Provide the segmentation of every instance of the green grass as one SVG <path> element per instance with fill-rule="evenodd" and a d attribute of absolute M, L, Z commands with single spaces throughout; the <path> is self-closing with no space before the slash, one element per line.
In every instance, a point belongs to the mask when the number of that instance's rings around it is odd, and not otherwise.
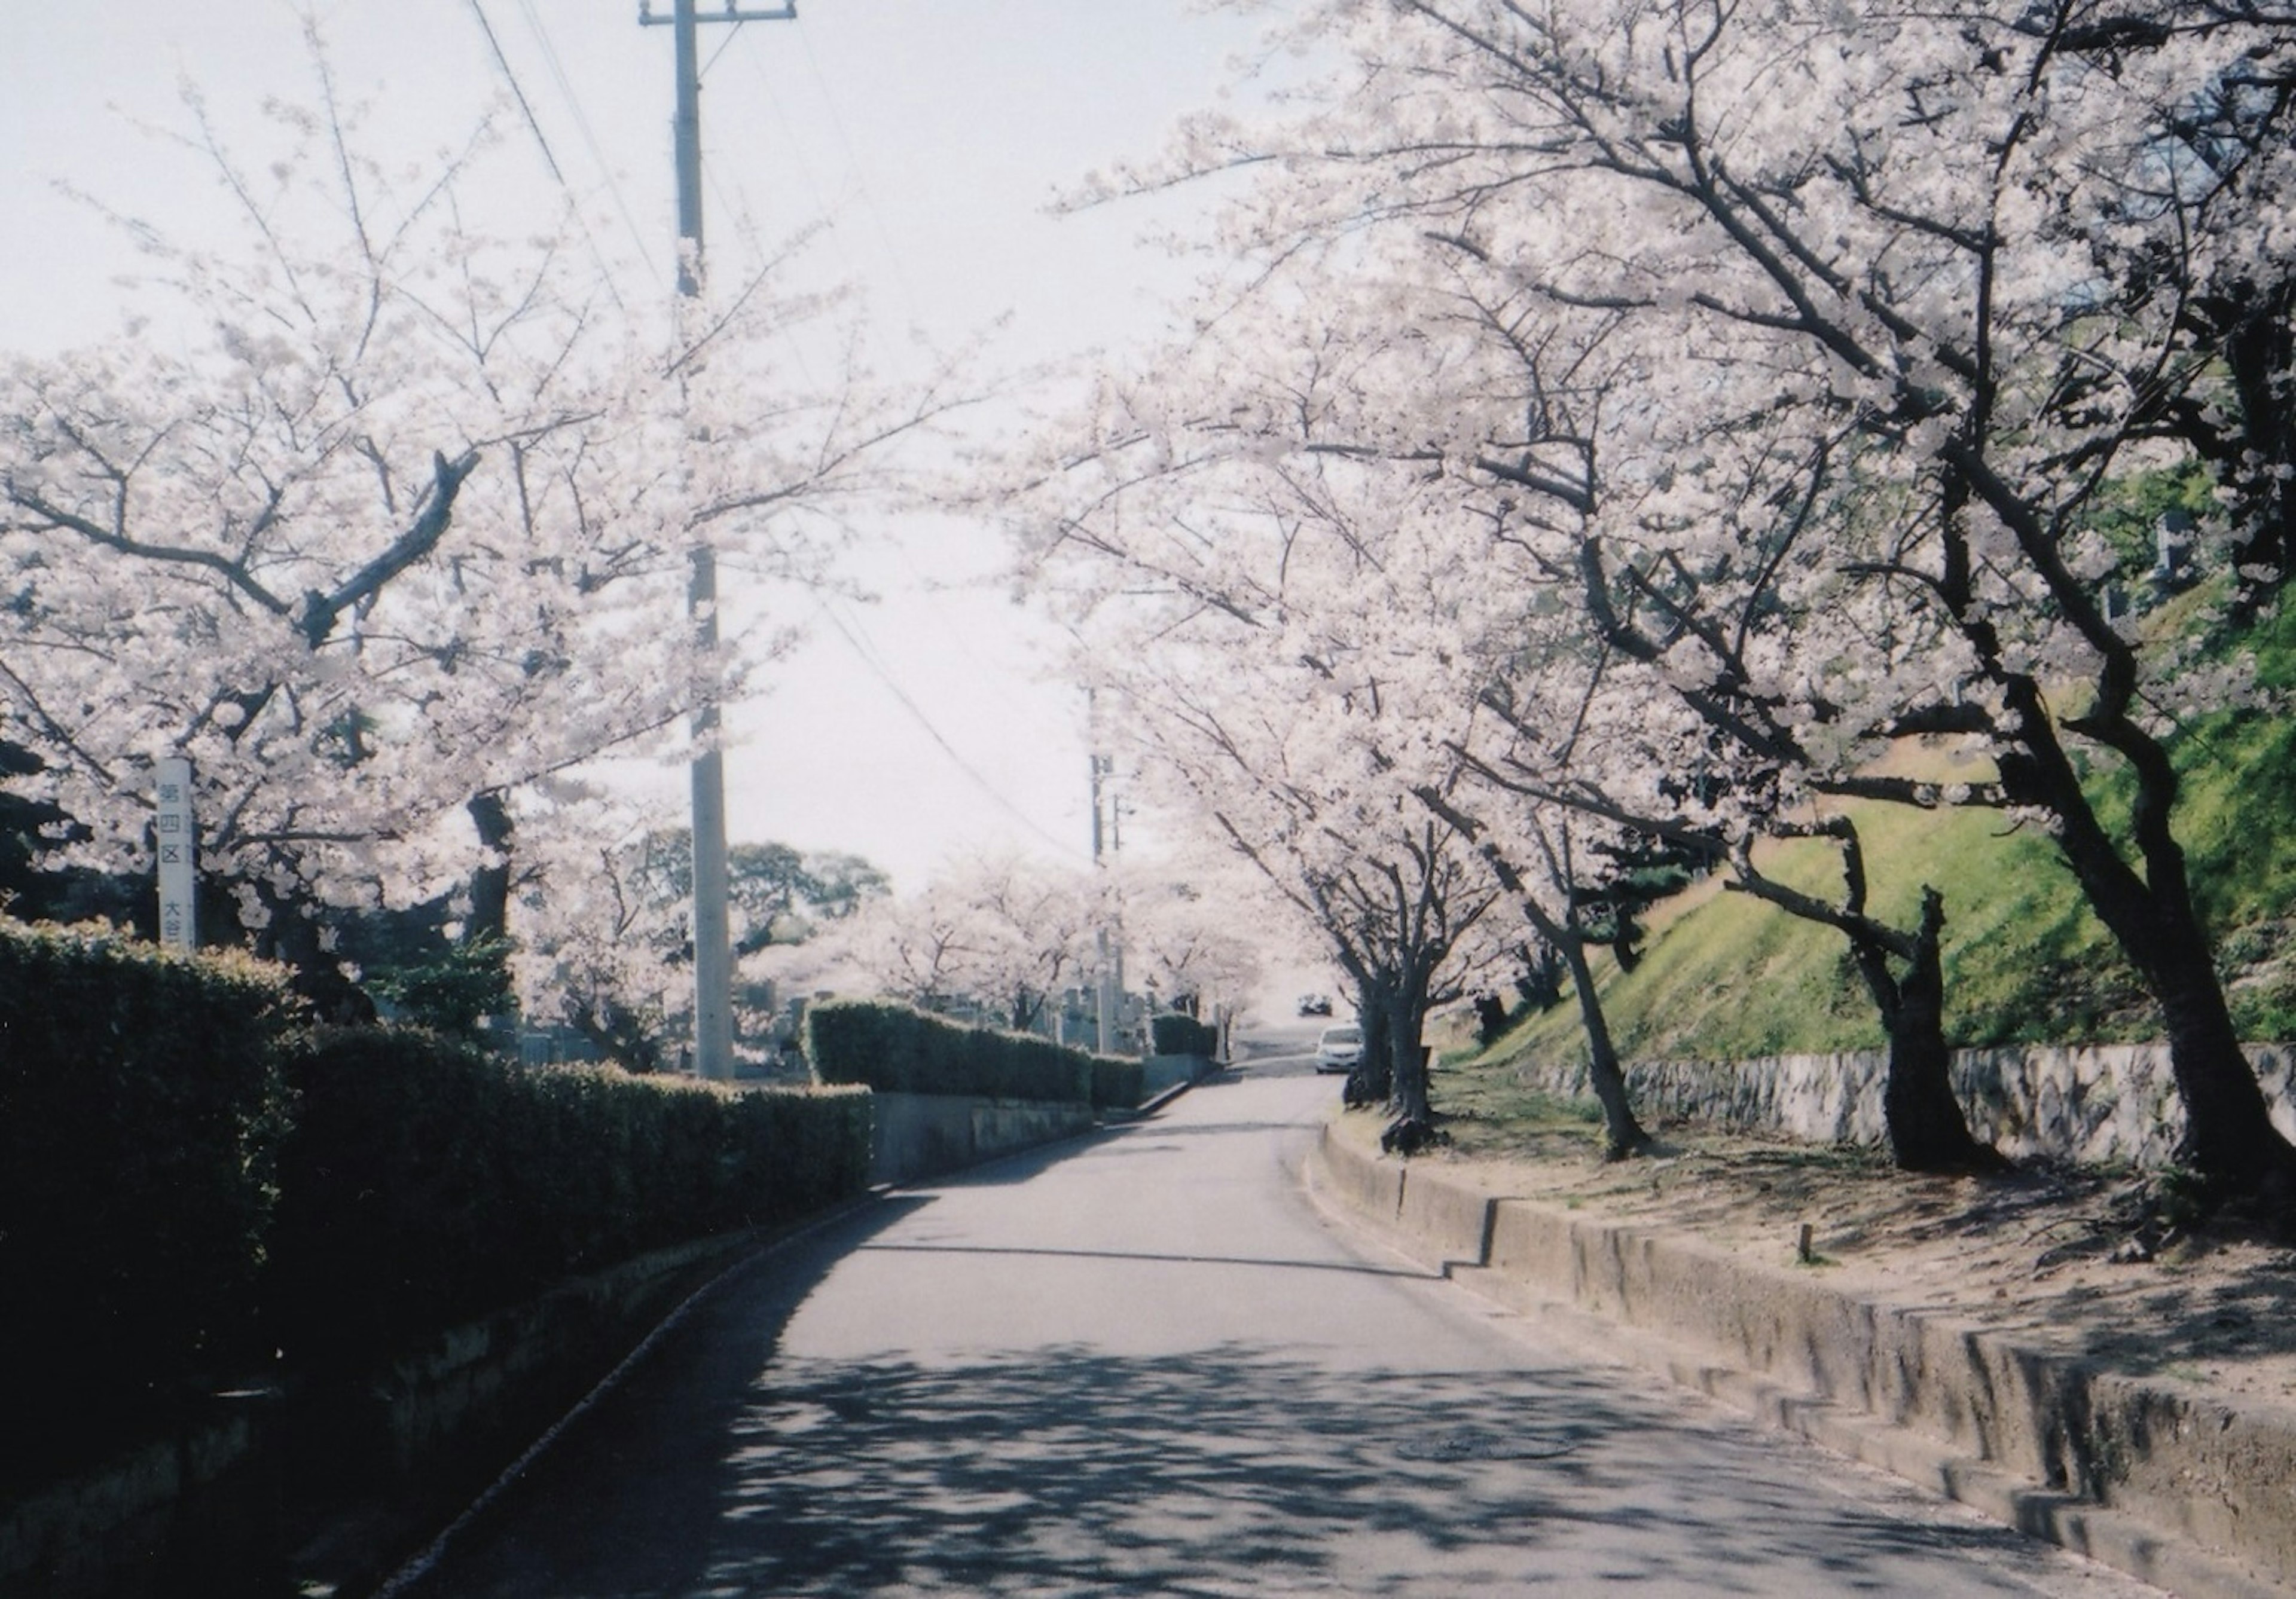
<path fill-rule="evenodd" d="M 1562 1099 L 1523 1086 L 1503 1062 L 1488 1055 L 1469 1055 L 1447 1058 L 1439 1067 L 1439 1094 L 1444 1129 L 1456 1151 L 1472 1156 L 1499 1156 L 1535 1152 L 1595 1156 L 1602 1147 L 1601 1112 L 1594 1102 Z"/>
<path fill-rule="evenodd" d="M 1866 842 L 1873 909 L 1910 927 L 1925 883 L 1944 895 L 1948 1037 L 1964 1045 L 2137 1041 L 2159 1036 L 2158 1023 L 2141 987 L 2046 836 L 1985 811 L 1937 812 L 1866 803 L 1849 807 Z M 1631 974 L 1597 955 L 1597 985 L 1621 1054 L 1629 1059 L 1721 1057 L 1879 1048 L 1881 1027 L 1839 935 L 1708 882 L 1654 909 L 1643 959 Z M 2173 747 L 2187 779 L 2176 822 L 2243 1035 L 2259 1040 L 2296 1038 L 2296 832 L 2288 823 L 2296 795 L 2296 720 L 2268 711 L 2216 714 L 2180 728 Z M 1576 1006 L 1565 1003 L 1521 1023 L 1480 1059 L 1582 1061 L 1585 1054 Z M 1840 892 L 1838 857 L 1824 843 L 1779 846 L 1763 857 L 1772 875 L 1831 898 Z M 2262 680 L 2284 693 L 2296 692 L 2296 624 L 2284 618 L 2257 640 Z M 2127 816 L 2126 785 L 2107 771 L 2095 777 L 2101 806 L 2116 826 Z"/>

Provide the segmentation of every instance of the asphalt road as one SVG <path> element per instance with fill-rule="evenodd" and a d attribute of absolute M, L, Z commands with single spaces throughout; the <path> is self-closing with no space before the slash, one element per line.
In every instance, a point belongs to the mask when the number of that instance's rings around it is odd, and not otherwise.
<path fill-rule="evenodd" d="M 466 1531 L 413 1594 L 433 1595 L 1479 1595 L 1579 1593 L 1631 1585 L 1641 1595 L 2130 1595 L 2150 1592 L 1568 1348 L 1320 1217 L 1298 1187 L 1301 1155 L 1337 1085 L 1295 1058 L 1266 1059 L 1185 1095 L 1152 1120 L 891 1198 L 791 1248 L 727 1285 Z"/>

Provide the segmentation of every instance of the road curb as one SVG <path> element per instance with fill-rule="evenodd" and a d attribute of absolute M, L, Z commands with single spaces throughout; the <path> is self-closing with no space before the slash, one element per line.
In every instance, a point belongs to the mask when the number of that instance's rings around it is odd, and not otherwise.
<path fill-rule="evenodd" d="M 2286 1585 L 2296 1570 L 2296 1417 L 2173 1392 L 1929 1313 L 1859 1300 L 1800 1273 L 1767 1267 L 1684 1239 L 1487 1191 L 1464 1176 L 1368 1152 L 1327 1124 L 1309 1159 L 1308 1187 L 1320 1202 L 1337 1204 L 1464 1285 L 1519 1310 L 1559 1306 L 1632 1332 L 1605 1348 L 1775 1425 L 2188 1599 L 2263 1599 L 2296 1592 Z"/>
<path fill-rule="evenodd" d="M 370 1599 L 398 1599 L 430 1575 L 450 1547 L 578 1423 L 626 1382 L 696 1309 L 740 1277 L 816 1234 L 886 1201 L 892 1190 L 880 1184 L 808 1218 L 759 1231 L 750 1244 L 732 1253 L 732 1258 L 660 1317 L 584 1395 L 530 1442 L 422 1547 L 398 1562 L 370 1594 Z"/>

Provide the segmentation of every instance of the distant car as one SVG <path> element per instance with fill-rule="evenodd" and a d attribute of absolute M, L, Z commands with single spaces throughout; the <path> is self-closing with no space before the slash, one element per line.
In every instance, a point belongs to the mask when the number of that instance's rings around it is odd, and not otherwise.
<path fill-rule="evenodd" d="M 1316 1070 L 1318 1073 L 1351 1071 L 1362 1061 L 1364 1041 L 1362 1029 L 1357 1025 L 1340 1025 L 1324 1029 L 1319 1036 L 1315 1054 Z"/>
<path fill-rule="evenodd" d="M 1298 1002 L 1298 1013 L 1302 1016 L 1329 1016 L 1332 1012 L 1332 1003 L 1328 996 L 1318 993 L 1310 993 L 1302 996 Z"/>

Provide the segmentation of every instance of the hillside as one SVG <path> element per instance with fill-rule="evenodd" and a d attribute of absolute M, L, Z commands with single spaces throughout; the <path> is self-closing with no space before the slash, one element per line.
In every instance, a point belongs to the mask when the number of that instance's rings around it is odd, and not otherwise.
<path fill-rule="evenodd" d="M 1874 909 L 1909 924 L 1924 882 L 1945 895 L 1948 1035 L 1956 1044 L 2130 1042 L 2156 1033 L 2140 988 L 2045 837 L 1988 812 L 1936 812 L 1850 803 L 1866 843 Z M 1621 1052 L 1628 1060 L 1880 1048 L 1882 1034 L 1839 934 L 1789 916 L 1708 879 L 1653 908 L 1640 962 L 1626 973 L 1606 955 L 1597 957 L 1598 984 Z M 2296 723 L 2276 709 L 2213 716 L 2184 726 L 2175 745 L 2188 785 L 2177 821 L 2245 1037 L 2296 1038 Z M 1519 1021 L 1486 1058 L 1583 1056 L 1578 1013 L 1565 1003 Z M 1821 845 L 1775 845 L 1759 858 L 1775 875 L 1830 897 L 1839 890 L 1833 855 Z M 2256 642 L 2260 678 L 2281 696 L 2296 687 L 2296 630 L 2284 619 Z M 1947 782 L 1975 773 L 1942 741 L 1907 746 L 1891 764 Z M 2109 773 L 2097 779 L 2109 805 L 2118 787 Z"/>

